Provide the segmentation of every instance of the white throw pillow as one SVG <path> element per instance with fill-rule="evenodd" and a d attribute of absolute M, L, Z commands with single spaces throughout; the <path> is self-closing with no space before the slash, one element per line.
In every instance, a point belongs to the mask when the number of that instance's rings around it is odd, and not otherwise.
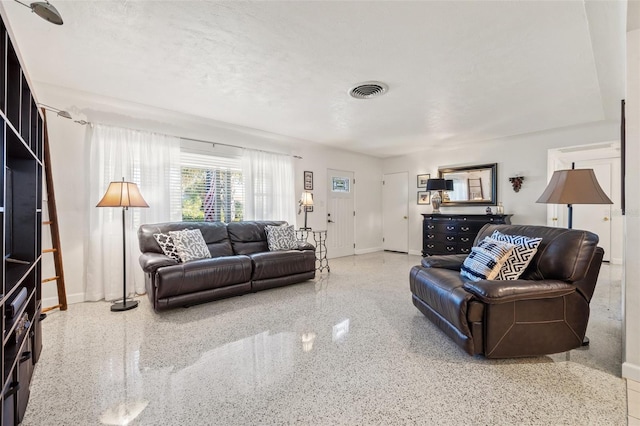
<path fill-rule="evenodd" d="M 201 232 L 198 228 L 193 230 L 171 231 L 168 233 L 173 240 L 180 259 L 182 262 L 186 262 L 199 259 L 210 258 L 211 255 L 205 242 Z"/>
<path fill-rule="evenodd" d="M 293 225 L 272 226 L 268 225 L 265 228 L 269 250 L 274 251 L 298 249 L 299 248 L 299 244 L 295 234 L 295 230 Z"/>
<path fill-rule="evenodd" d="M 496 240 L 486 236 L 478 245 L 473 247 L 471 252 L 464 262 L 461 268 L 460 275 L 473 281 L 478 281 L 483 279 L 492 280 L 496 278 L 502 266 L 509 256 L 515 246 L 512 244 Z"/>

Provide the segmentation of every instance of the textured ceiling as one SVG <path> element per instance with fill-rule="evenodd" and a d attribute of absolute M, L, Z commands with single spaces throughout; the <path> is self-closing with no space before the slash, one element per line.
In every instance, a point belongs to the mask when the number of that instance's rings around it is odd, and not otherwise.
<path fill-rule="evenodd" d="M 79 90 L 384 157 L 411 152 L 437 144 L 460 144 L 604 120 L 617 120 L 620 99 L 624 98 L 625 1 L 513 1 L 337 2 L 77 1 L 51 0 L 65 20 L 64 26 L 54 26 L 40 19 L 15 2 L 1 2 L 32 81 Z M 357 101 L 346 94 L 352 86 L 367 79 L 387 82 L 390 91 L 380 98 Z"/>

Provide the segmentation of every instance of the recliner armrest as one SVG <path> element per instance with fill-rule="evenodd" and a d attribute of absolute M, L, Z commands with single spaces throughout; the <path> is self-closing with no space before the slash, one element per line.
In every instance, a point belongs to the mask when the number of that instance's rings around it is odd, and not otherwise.
<path fill-rule="evenodd" d="M 460 270 L 463 263 L 467 256 L 466 254 L 455 254 L 451 255 L 436 255 L 425 257 L 421 260 L 421 265 L 426 268 L 440 268 L 454 270 Z"/>
<path fill-rule="evenodd" d="M 487 304 L 497 304 L 523 300 L 552 298 L 567 295 L 576 291 L 575 285 L 557 280 L 481 280 L 476 282 L 468 281 L 464 283 L 463 288 L 478 298 L 478 299 Z"/>
<path fill-rule="evenodd" d="M 149 252 L 147 253 L 143 253 L 139 258 L 139 262 L 144 272 L 149 273 L 153 273 L 159 268 L 164 266 L 168 266 L 180 264 L 176 260 L 170 257 L 159 253 Z"/>

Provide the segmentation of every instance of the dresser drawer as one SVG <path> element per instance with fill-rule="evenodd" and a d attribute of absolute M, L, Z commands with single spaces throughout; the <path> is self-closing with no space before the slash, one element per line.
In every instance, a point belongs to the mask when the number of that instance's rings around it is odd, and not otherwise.
<path fill-rule="evenodd" d="M 441 242 L 425 242 L 423 249 L 424 254 L 432 255 L 437 254 L 441 254 L 445 253 L 445 243 Z"/>

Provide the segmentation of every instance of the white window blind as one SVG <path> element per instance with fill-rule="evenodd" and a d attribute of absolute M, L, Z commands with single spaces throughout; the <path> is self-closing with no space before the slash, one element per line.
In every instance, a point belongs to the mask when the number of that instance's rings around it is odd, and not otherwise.
<path fill-rule="evenodd" d="M 222 157 L 182 151 L 181 156 L 181 171 L 180 192 L 182 196 L 182 221 L 209 221 L 230 222 L 243 220 L 245 200 L 241 162 L 239 158 Z"/>

